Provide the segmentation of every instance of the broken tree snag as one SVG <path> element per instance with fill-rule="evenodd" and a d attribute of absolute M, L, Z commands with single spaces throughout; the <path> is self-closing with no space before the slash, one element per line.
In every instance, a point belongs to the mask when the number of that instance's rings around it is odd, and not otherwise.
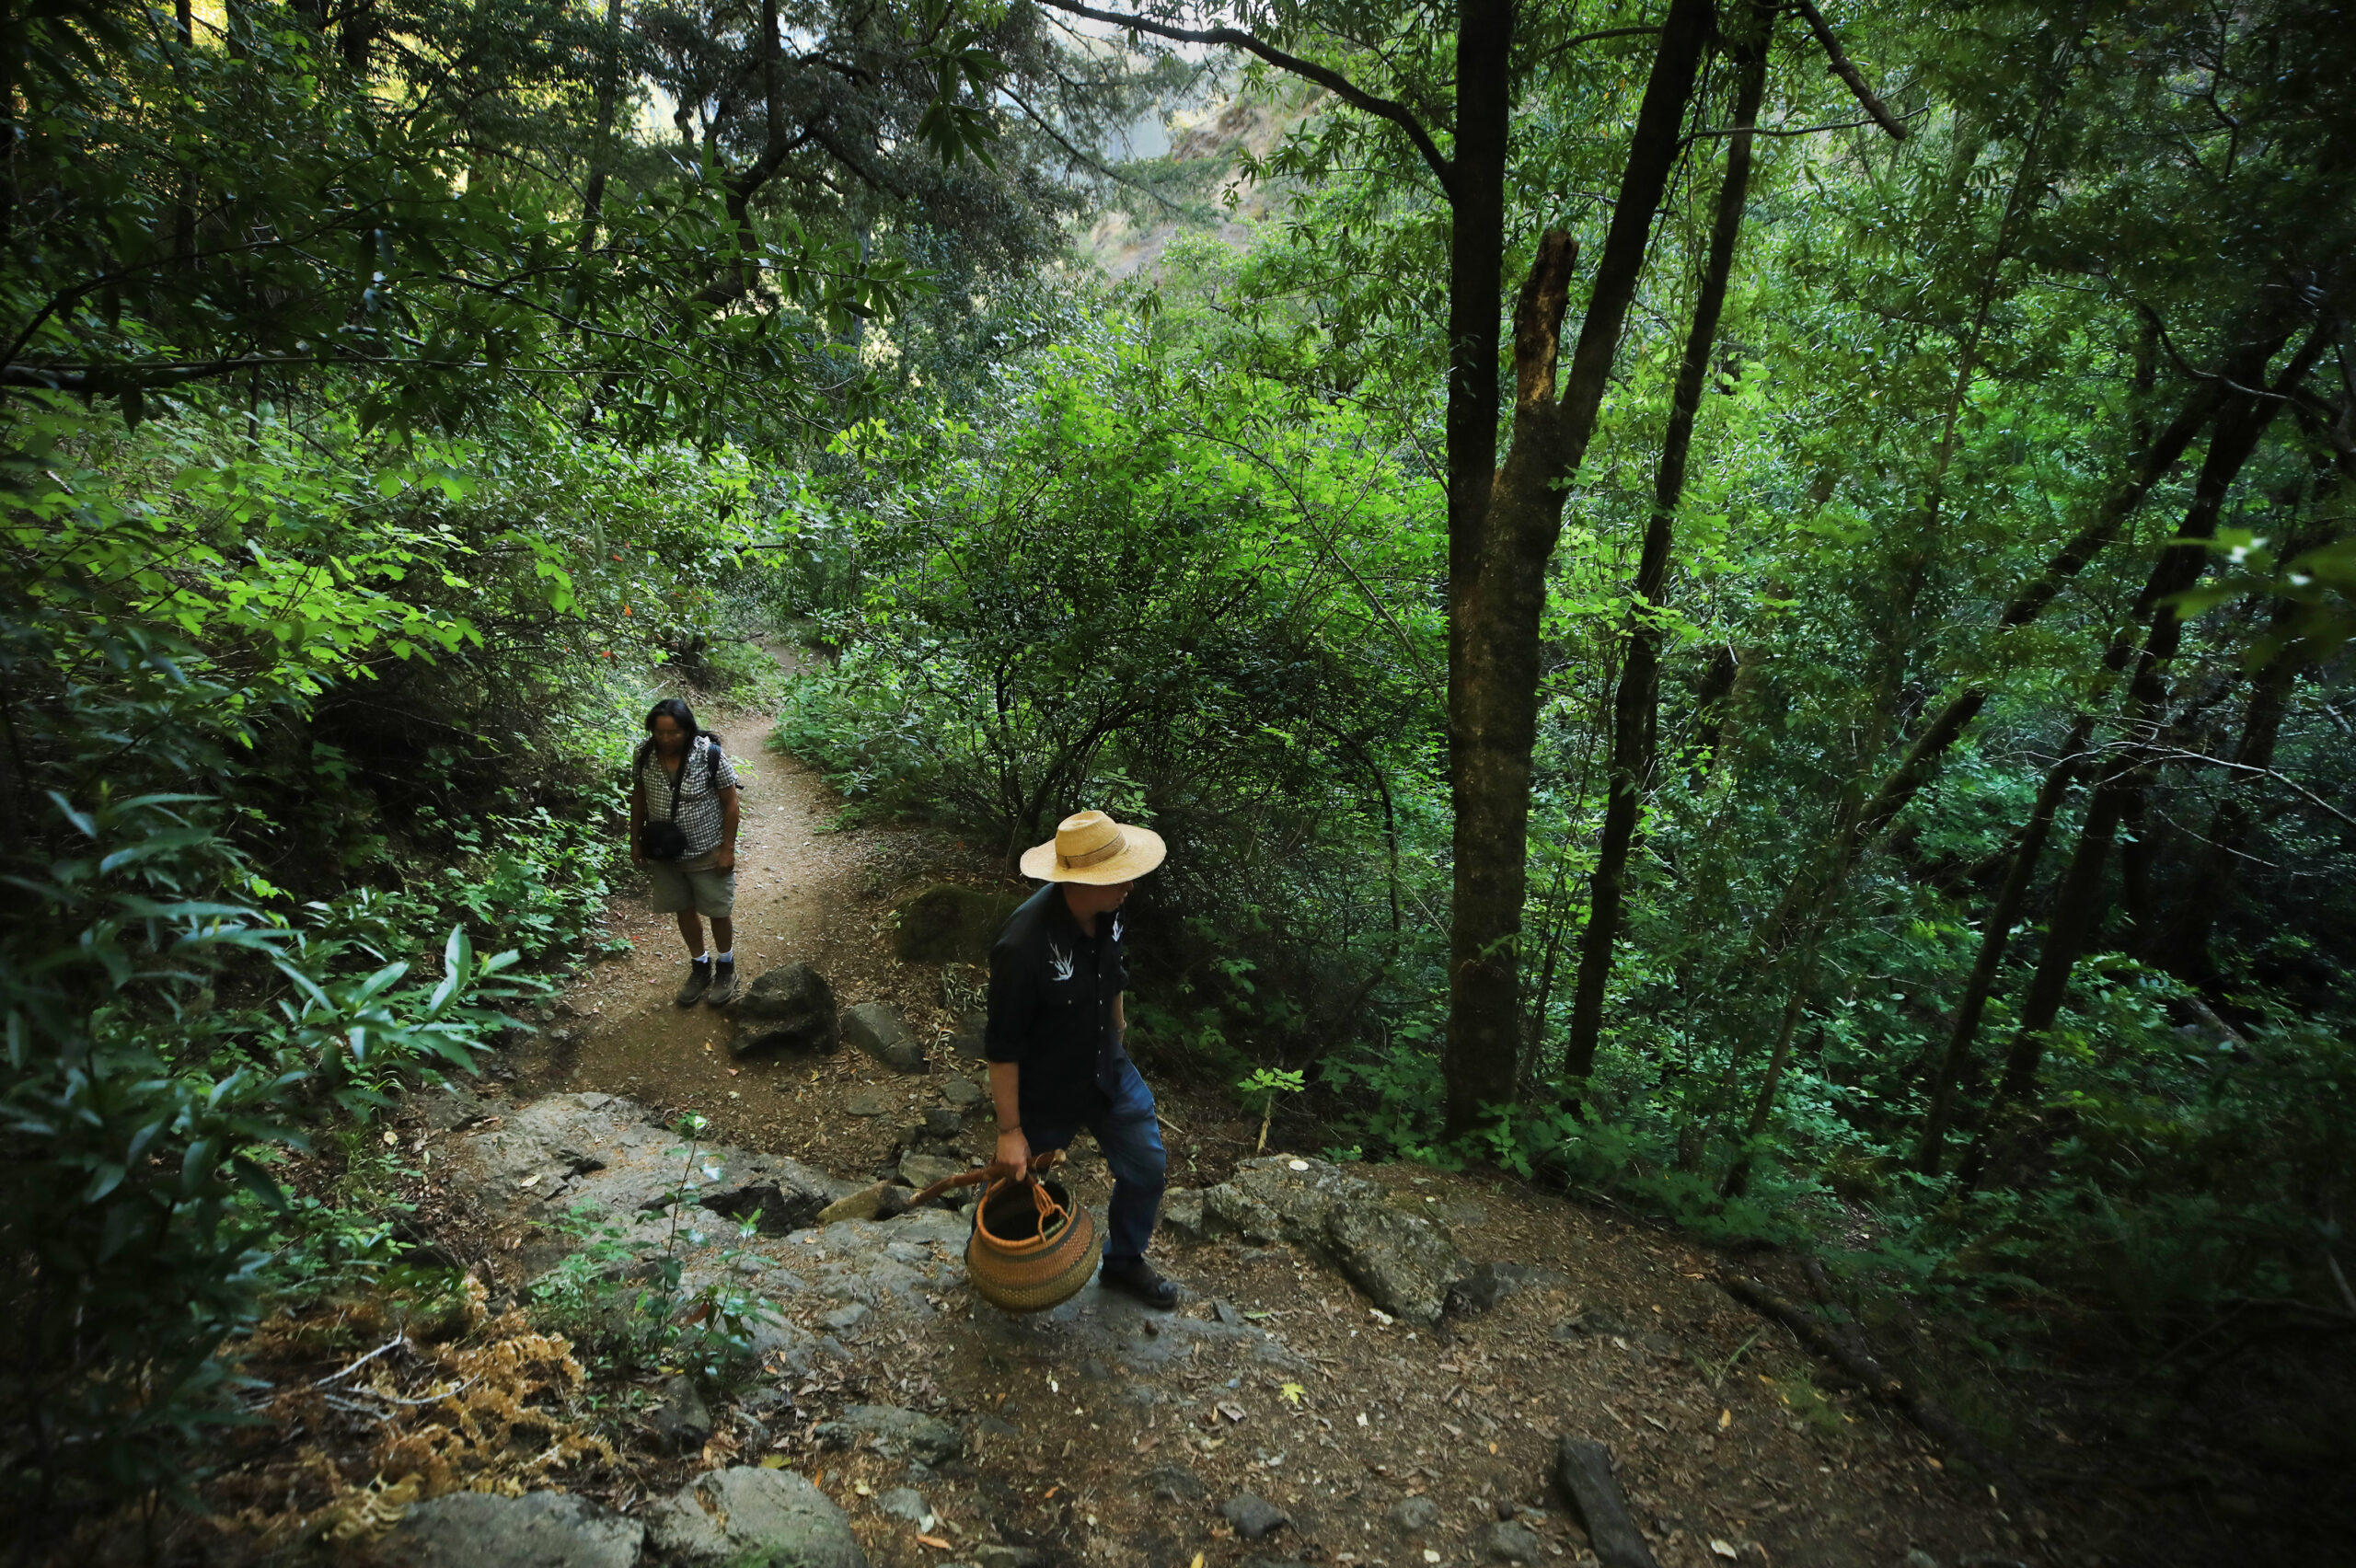
<path fill-rule="evenodd" d="M 1857 67 L 1848 57 L 1819 8 L 1809 0 L 1796 0 L 1796 6 L 1827 53 L 1830 71 L 1844 82 L 1865 112 L 1895 140 L 1904 140 L 1908 130 L 1867 86 Z"/>
<path fill-rule="evenodd" d="M 1753 1280 L 1722 1275 L 1717 1282 L 1729 1295 L 1791 1331 L 1807 1350 L 1829 1361 L 1882 1401 L 1895 1406 L 1924 1433 L 1957 1456 L 1969 1461 L 2002 1488 L 2025 1500 L 2035 1495 L 2016 1472 L 1940 1404 L 1888 1372 L 1868 1351 L 1854 1327 L 1838 1335 L 1820 1317 L 1782 1300 Z"/>
<path fill-rule="evenodd" d="M 1657 1568 L 1656 1562 L 1629 1511 L 1614 1473 L 1611 1453 L 1606 1444 L 1565 1435 L 1559 1441 L 1558 1480 L 1576 1508 L 1602 1568 Z"/>

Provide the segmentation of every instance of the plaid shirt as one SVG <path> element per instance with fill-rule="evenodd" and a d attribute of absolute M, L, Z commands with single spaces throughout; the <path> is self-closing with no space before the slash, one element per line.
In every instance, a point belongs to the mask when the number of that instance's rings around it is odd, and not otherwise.
<path fill-rule="evenodd" d="M 699 858 L 720 847 L 724 835 L 724 813 L 720 791 L 739 787 L 739 780 L 723 751 L 710 736 L 696 735 L 682 768 L 676 819 L 686 836 L 686 859 Z M 637 765 L 636 777 L 651 821 L 670 819 L 672 778 L 650 744 Z"/>

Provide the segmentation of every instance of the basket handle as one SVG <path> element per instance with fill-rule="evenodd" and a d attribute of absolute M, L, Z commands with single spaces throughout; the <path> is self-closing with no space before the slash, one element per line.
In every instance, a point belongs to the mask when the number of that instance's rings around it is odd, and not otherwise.
<path fill-rule="evenodd" d="M 1060 1147 L 1032 1155 L 1022 1171 L 1018 1173 L 1012 1165 L 999 1161 L 938 1181 L 918 1192 L 905 1202 L 912 1208 L 940 1195 L 948 1189 L 1005 1179 L 1018 1179 L 1032 1186 L 1043 1220 L 1062 1210 L 1037 1182 L 1037 1178 L 1063 1161 L 1064 1152 Z"/>

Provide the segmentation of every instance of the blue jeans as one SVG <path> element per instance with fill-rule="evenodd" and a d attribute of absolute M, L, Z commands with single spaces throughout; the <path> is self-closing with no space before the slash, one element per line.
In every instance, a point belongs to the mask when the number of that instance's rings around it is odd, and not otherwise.
<path fill-rule="evenodd" d="M 1150 1239 L 1166 1183 L 1166 1161 L 1151 1092 L 1132 1063 L 1123 1055 L 1106 1105 L 1087 1124 L 1104 1155 L 1114 1182 L 1110 1202 L 1103 1257 L 1106 1264 L 1114 1266 L 1140 1260 Z M 1045 1124 L 1025 1127 L 1026 1139 L 1034 1154 L 1068 1146 L 1080 1127 Z"/>

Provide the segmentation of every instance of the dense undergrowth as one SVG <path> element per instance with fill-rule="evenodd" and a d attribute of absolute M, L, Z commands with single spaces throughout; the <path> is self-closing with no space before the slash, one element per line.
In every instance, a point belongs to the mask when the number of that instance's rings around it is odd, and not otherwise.
<path fill-rule="evenodd" d="M 1856 1280 L 1951 1311 L 1997 1362 L 2068 1347 L 2150 1355 L 2287 1303 L 2344 1327 L 2351 1078 L 2350 398 L 2345 27 L 2305 0 L 2211 15 L 2157 4 L 1862 6 L 1840 26 L 1884 57 L 1901 142 L 1862 120 L 1800 26 L 1716 15 L 1596 424 L 1542 572 L 1509 1096 L 1449 1138 L 1449 927 L 1459 906 L 1449 705 L 1468 624 L 1446 489 L 1451 212 L 1398 122 L 1288 99 L 1282 141 L 1142 164 L 1109 184 L 1084 149 L 1186 85 L 1177 59 L 1069 49 L 1031 6 L 817 7 L 793 59 L 756 63 L 738 15 L 386 0 L 359 9 L 52 7 L 0 34 L 11 156 L 0 193 L 9 357 L 0 409 L 0 1509 L 37 1520 L 29 1551 L 76 1519 L 184 1496 L 210 1430 L 249 1415 L 230 1368 L 268 1312 L 356 1292 L 433 1300 L 502 1343 L 540 1330 L 463 1309 L 456 1280 L 412 1278 L 383 1116 L 405 1087 L 468 1069 L 502 1015 L 592 951 L 618 842 L 617 770 L 657 682 L 773 683 L 749 636 L 794 628 L 834 657 L 782 692 L 780 737 L 866 813 L 933 818 L 1011 856 L 1083 804 L 1149 822 L 1172 849 L 1138 903 L 1139 1052 L 1242 1091 L 1343 1152 L 1472 1163 L 1638 1204 L 1714 1238 L 1812 1249 Z M 1600 255 L 1660 20 L 1644 6 L 1519 8 L 1503 262 L 1517 280 L 1552 225 Z M 1386 13 L 1381 52 L 1312 7 L 1241 17 L 1420 106 L 1452 95 L 1448 7 Z M 596 1236 L 532 1308 L 618 1365 L 680 1353 L 676 1313 L 608 1292 Z M 1688 354 L 1743 61 L 1761 59 L 1766 108 L 1722 320 Z M 1091 200 L 1161 225 L 1149 270 L 1117 288 L 1043 265 Z M 1665 485 L 1673 387 L 1701 364 L 1687 472 Z M 1282 198 L 1256 232 L 1217 217 L 1232 179 Z M 543 1344 L 519 1377 L 553 1400 L 581 1366 Z M 1604 879 L 1626 889 L 1614 946 L 1589 940 Z M 1053 104 L 1057 126 L 1002 114 L 1014 88 Z M 1657 598 L 1634 590 L 1648 536 L 1666 550 Z"/>

